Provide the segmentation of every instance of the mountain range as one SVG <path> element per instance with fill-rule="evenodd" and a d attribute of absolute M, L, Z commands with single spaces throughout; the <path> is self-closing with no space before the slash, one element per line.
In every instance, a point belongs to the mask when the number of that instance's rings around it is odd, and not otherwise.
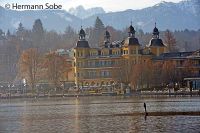
<path fill-rule="evenodd" d="M 110 12 L 106 13 L 101 7 L 95 7 L 90 9 L 86 9 L 85 10 L 83 6 L 79 6 L 75 8 L 70 8 L 68 11 L 64 10 L 27 10 L 21 11 L 11 10 L 0 7 L 0 29 L 13 31 L 17 28 L 19 23 L 21 22 L 25 28 L 31 29 L 34 22 L 38 18 L 42 20 L 43 25 L 46 30 L 55 30 L 59 32 L 63 32 L 67 26 L 71 26 L 76 30 L 80 29 L 82 24 L 84 28 L 89 27 L 94 25 L 95 20 L 97 16 L 102 20 L 105 26 L 110 25 L 117 29 L 122 30 L 129 26 L 132 20 L 134 26 L 141 29 L 146 32 L 151 32 L 154 26 L 154 23 L 157 22 L 157 26 L 160 30 L 164 30 L 168 29 L 173 30 L 183 30 L 185 29 L 196 30 L 200 29 L 200 0 L 185 0 L 178 3 L 166 2 L 162 2 L 157 4 L 153 6 L 142 9 L 136 10 L 129 9 L 124 11 L 114 12 Z"/>
<path fill-rule="evenodd" d="M 68 12 L 73 15 L 78 17 L 82 19 L 85 19 L 91 16 L 101 14 L 105 14 L 106 13 L 102 7 L 98 7 L 86 9 L 82 6 L 81 5 L 75 8 L 70 8 Z"/>

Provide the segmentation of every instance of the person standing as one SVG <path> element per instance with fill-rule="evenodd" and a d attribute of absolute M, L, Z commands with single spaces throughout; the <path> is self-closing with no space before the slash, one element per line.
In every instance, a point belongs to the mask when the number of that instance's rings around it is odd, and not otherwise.
<path fill-rule="evenodd" d="M 146 105 L 145 101 L 144 103 L 145 115 L 147 115 Z"/>

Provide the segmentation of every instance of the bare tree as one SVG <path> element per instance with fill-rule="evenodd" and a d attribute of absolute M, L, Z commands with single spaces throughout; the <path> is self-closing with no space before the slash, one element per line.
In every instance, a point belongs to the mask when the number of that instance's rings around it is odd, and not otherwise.
<path fill-rule="evenodd" d="M 23 52 L 21 56 L 19 61 L 20 71 L 19 70 L 21 77 L 25 77 L 27 80 L 29 85 L 30 85 L 32 92 L 34 92 L 35 87 L 37 80 L 37 74 L 39 67 L 39 54 L 37 50 L 38 49 L 32 48 L 30 48 Z"/>
<path fill-rule="evenodd" d="M 177 51 L 176 42 L 176 40 L 174 36 L 171 31 L 167 30 L 166 31 L 164 36 L 164 40 L 167 45 L 169 52 L 172 52 Z"/>
<path fill-rule="evenodd" d="M 181 76 L 179 72 L 177 66 L 176 68 L 176 63 L 172 60 L 166 60 L 168 61 L 164 61 L 162 68 L 162 71 L 161 75 L 163 76 L 161 76 L 163 80 L 164 81 L 162 82 L 166 84 L 173 83 L 173 87 L 176 88 L 175 85 L 180 82 L 181 78 Z"/>
<path fill-rule="evenodd" d="M 45 56 L 44 67 L 48 70 L 46 71 L 46 75 L 48 78 L 49 82 L 53 84 L 55 88 L 59 88 L 61 83 L 60 81 L 65 79 L 68 71 L 70 70 L 70 64 L 68 64 L 65 57 L 59 55 L 54 52 L 50 53 L 49 53 Z"/>

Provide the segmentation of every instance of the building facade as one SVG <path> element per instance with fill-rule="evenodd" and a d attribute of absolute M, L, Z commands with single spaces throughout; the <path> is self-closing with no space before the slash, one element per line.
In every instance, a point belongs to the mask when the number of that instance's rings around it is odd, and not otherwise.
<path fill-rule="evenodd" d="M 194 89 L 200 89 L 200 48 L 199 50 L 187 52 L 179 52 L 165 53 L 159 54 L 161 55 L 153 58 L 151 59 L 155 62 L 159 62 L 163 64 L 168 64 L 166 63 L 173 65 L 175 70 L 174 71 L 174 75 L 179 78 L 179 80 L 178 82 L 176 78 L 175 80 L 177 83 L 181 81 L 182 83 L 181 85 L 185 84 L 184 85 L 184 87 L 186 87 Z"/>
<path fill-rule="evenodd" d="M 130 76 L 131 67 L 136 64 L 150 60 L 154 57 L 167 52 L 167 47 L 163 43 L 163 42 L 159 37 L 159 32 L 156 26 L 153 30 L 152 38 L 149 43 L 149 44 L 144 47 L 142 47 L 138 40 L 135 36 L 135 30 L 131 23 L 128 32 L 128 37 L 124 40 L 120 42 L 111 42 L 110 40 L 111 34 L 106 29 L 104 36 L 104 42 L 103 47 L 94 48 L 90 46 L 88 42 L 85 37 L 86 36 L 85 31 L 81 28 L 79 35 L 79 39 L 73 51 L 74 53 L 74 63 L 75 83 L 77 87 L 95 87 L 110 86 L 114 84 L 123 83 L 127 84 L 130 83 Z"/>

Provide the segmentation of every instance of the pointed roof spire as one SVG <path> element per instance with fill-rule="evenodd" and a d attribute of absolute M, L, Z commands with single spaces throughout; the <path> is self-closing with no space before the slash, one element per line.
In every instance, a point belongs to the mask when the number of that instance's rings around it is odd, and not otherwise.
<path fill-rule="evenodd" d="M 129 30 L 128 34 L 129 32 L 129 37 L 134 37 L 135 33 L 135 30 L 133 26 L 132 27 L 132 22 L 131 20 L 131 25 L 129 26 Z"/>
<path fill-rule="evenodd" d="M 85 35 L 86 35 L 84 30 L 83 29 L 81 25 L 81 29 L 79 33 L 79 38 L 80 40 L 84 40 L 85 39 Z"/>
<path fill-rule="evenodd" d="M 109 39 L 110 38 L 110 34 L 108 30 L 107 31 L 107 27 L 106 30 L 104 34 L 105 39 Z"/>
<path fill-rule="evenodd" d="M 157 27 L 156 28 L 156 23 L 155 21 L 155 26 L 153 30 L 153 35 L 159 35 L 159 31 Z"/>
<path fill-rule="evenodd" d="M 106 29 L 104 35 L 104 41 L 106 42 L 110 42 L 110 36 L 111 38 L 109 31 L 107 30 L 107 26 L 105 29 Z"/>
<path fill-rule="evenodd" d="M 76 45 L 76 48 L 89 48 L 89 46 L 88 42 L 85 38 L 86 34 L 81 24 L 81 28 L 79 32 L 79 39 Z"/>

